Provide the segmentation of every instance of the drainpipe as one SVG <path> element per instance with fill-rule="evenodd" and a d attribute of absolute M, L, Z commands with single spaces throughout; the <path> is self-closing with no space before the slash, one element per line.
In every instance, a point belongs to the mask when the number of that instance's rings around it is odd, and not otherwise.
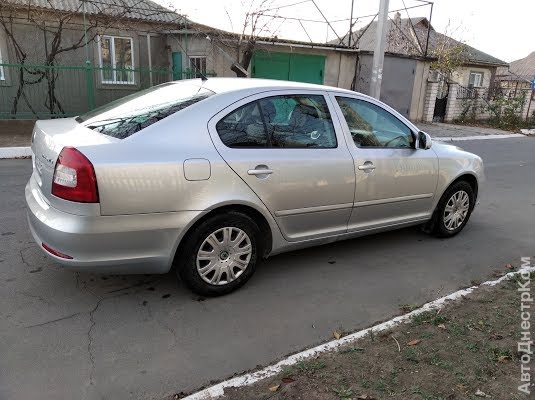
<path fill-rule="evenodd" d="M 83 0 L 82 7 L 83 5 L 83 16 L 84 34 L 86 54 L 86 74 L 87 90 L 88 104 L 89 110 L 93 110 L 94 108 L 93 80 L 91 64 L 89 56 L 88 40 L 87 35 L 86 10 L 86 1 L 88 0 Z"/>
<path fill-rule="evenodd" d="M 147 43 L 148 59 L 149 77 L 149 81 L 151 88 L 153 85 L 152 64 L 151 51 L 151 45 L 150 34 L 148 33 L 146 35 Z"/>

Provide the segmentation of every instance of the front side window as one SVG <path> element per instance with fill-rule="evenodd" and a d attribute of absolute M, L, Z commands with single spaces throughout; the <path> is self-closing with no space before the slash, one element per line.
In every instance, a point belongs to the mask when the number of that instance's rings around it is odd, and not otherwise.
<path fill-rule="evenodd" d="M 479 72 L 471 72 L 469 76 L 469 86 L 476 87 L 481 87 L 483 82 L 483 74 Z"/>
<path fill-rule="evenodd" d="M 134 84 L 133 44 L 132 38 L 107 36 L 100 37 L 100 64 L 102 68 L 102 83 L 117 84 Z"/>
<path fill-rule="evenodd" d="M 410 148 L 414 147 L 414 139 L 410 128 L 393 115 L 386 110 L 376 105 L 363 100 L 336 96 L 336 98 L 345 119 L 354 142 L 359 147 L 367 147 L 382 148 L 386 147 L 403 148 Z"/>
<path fill-rule="evenodd" d="M 90 129 L 115 138 L 123 139 L 171 115 L 211 96 L 215 93 L 199 86 L 184 83 L 168 82 L 133 94 L 122 98 L 91 111 L 76 118 L 76 121 Z"/>
<path fill-rule="evenodd" d="M 337 144 L 336 135 L 328 107 L 322 95 L 287 95 L 283 96 L 274 96 L 261 99 L 243 106 L 229 114 L 216 124 L 216 129 L 223 143 L 229 147 L 261 147 L 284 148 L 335 148 Z"/>

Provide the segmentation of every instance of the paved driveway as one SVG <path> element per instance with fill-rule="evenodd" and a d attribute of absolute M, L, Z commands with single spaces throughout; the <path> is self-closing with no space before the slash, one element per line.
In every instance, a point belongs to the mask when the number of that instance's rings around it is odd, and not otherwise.
<path fill-rule="evenodd" d="M 419 303 L 439 297 L 475 280 L 487 278 L 494 269 L 508 263 L 518 264 L 520 256 L 535 256 L 535 194 L 535 140 L 526 138 L 464 142 L 462 146 L 481 155 L 486 160 L 488 181 L 481 191 L 480 202 L 464 232 L 451 240 L 433 239 L 413 228 L 324 246 L 274 257 L 262 265 L 253 279 L 240 291 L 226 297 L 204 300 L 192 295 L 171 276 L 98 276 L 65 272 L 48 261 L 32 241 L 26 225 L 23 189 L 30 172 L 30 160 L 0 160 L 0 399 L 122 399 L 162 398 L 174 392 L 193 390 L 213 379 L 219 379 L 272 361 L 287 354 L 329 339 L 333 330 L 339 328 L 349 331 L 362 328 L 397 313 L 399 304 Z"/>
<path fill-rule="evenodd" d="M 445 123 L 429 123 L 415 122 L 418 128 L 428 133 L 433 137 L 437 138 L 444 137 L 460 138 L 464 137 L 479 136 L 504 135 L 513 135 L 516 133 L 488 127 L 471 126 Z"/>

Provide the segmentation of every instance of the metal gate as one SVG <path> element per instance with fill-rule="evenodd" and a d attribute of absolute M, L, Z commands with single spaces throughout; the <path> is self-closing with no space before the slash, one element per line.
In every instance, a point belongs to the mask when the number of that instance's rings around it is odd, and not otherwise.
<path fill-rule="evenodd" d="M 254 53 L 251 64 L 252 78 L 258 78 L 277 79 L 320 84 L 324 84 L 325 56 L 313 54 L 270 52 L 259 51 Z"/>
<path fill-rule="evenodd" d="M 433 122 L 443 122 L 446 114 L 446 108 L 448 99 L 449 89 L 449 84 L 445 82 L 441 82 L 437 95 L 434 108 L 433 118 Z"/>

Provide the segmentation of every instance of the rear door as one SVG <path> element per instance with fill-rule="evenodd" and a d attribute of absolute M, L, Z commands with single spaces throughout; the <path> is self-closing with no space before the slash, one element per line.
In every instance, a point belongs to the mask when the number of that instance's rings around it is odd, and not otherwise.
<path fill-rule="evenodd" d="M 331 117 L 333 109 L 329 99 L 320 91 L 274 91 L 250 97 L 234 104 L 216 115 L 209 123 L 209 130 L 216 148 L 228 164 L 247 184 L 267 207 L 275 218 L 284 236 L 290 240 L 299 240 L 346 232 L 354 198 L 355 178 L 353 160 L 344 140 L 339 122 Z"/>

